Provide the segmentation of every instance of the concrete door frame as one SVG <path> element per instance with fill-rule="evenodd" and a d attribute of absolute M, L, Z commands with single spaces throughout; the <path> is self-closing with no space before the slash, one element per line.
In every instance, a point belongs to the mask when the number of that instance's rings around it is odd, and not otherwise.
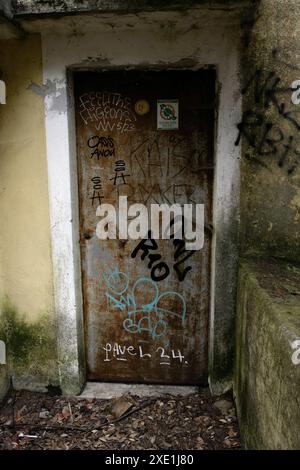
<path fill-rule="evenodd" d="M 209 349 L 209 383 L 214 394 L 221 392 L 231 387 L 231 376 L 233 345 L 233 333 L 238 247 L 238 226 L 239 210 L 240 148 L 234 144 L 237 132 L 236 125 L 241 119 L 241 99 L 239 79 L 239 25 L 218 23 L 213 34 L 211 25 L 188 31 L 184 37 L 180 35 L 172 39 L 161 34 L 158 22 L 147 24 L 146 29 L 138 28 L 135 32 L 135 43 L 138 47 L 131 49 L 132 32 L 123 27 L 110 32 L 104 31 L 90 32 L 82 36 L 75 35 L 64 37 L 48 33 L 42 36 L 43 72 L 45 95 L 45 117 L 52 252 L 55 305 L 58 329 L 57 340 L 60 382 L 63 393 L 79 393 L 85 382 L 85 369 L 81 269 L 79 239 L 79 221 L 75 119 L 71 71 L 75 69 L 82 70 L 120 68 L 170 68 L 199 69 L 208 65 L 216 67 L 217 76 L 217 100 L 218 108 L 215 133 L 215 167 L 213 205 L 213 222 L 214 230 L 212 244 Z M 191 23 L 195 21 L 191 14 Z"/>

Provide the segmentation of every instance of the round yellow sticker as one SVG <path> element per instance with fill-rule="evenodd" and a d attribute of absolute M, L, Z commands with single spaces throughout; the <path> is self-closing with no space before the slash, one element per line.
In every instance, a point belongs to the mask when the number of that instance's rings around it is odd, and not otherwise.
<path fill-rule="evenodd" d="M 150 108 L 149 102 L 143 99 L 139 100 L 135 103 L 135 111 L 138 115 L 142 115 L 141 116 L 146 114 L 149 112 Z"/>

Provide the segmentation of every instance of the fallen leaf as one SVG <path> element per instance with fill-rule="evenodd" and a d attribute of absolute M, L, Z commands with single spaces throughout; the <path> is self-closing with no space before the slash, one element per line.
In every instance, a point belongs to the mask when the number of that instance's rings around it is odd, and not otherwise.
<path fill-rule="evenodd" d="M 49 416 L 49 412 L 48 410 L 44 410 L 39 413 L 39 418 L 43 419 L 47 419 Z"/>
<path fill-rule="evenodd" d="M 124 415 L 127 411 L 132 408 L 133 405 L 131 401 L 130 401 L 125 397 L 122 396 L 122 397 L 116 399 L 113 404 L 111 412 L 115 419 L 119 418 Z"/>
<path fill-rule="evenodd" d="M 204 448 L 205 443 L 201 436 L 198 436 L 196 442 L 196 449 L 200 450 Z"/>
<path fill-rule="evenodd" d="M 62 410 L 62 413 L 61 413 L 64 418 L 64 419 L 68 419 L 71 415 L 70 409 L 68 405 L 66 406 L 64 406 Z"/>

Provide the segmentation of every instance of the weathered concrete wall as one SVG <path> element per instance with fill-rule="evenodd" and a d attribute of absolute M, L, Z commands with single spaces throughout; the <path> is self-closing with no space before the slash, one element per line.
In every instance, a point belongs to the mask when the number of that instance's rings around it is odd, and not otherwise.
<path fill-rule="evenodd" d="M 9 377 L 6 366 L 2 365 L 0 365 L 0 402 L 1 402 L 7 393 L 9 389 L 10 380 Z"/>
<path fill-rule="evenodd" d="M 300 449 L 300 408 L 299 404 L 300 376 L 300 292 L 299 288 L 300 268 L 283 262 L 252 261 L 243 263 L 240 270 L 238 292 L 236 358 L 235 394 L 241 431 L 246 447 L 250 449 Z"/>
<path fill-rule="evenodd" d="M 240 109 L 241 99 L 238 76 L 239 52 L 239 19 L 225 14 L 190 10 L 187 14 L 162 12 L 145 15 L 128 15 L 127 19 L 115 16 L 109 26 L 97 18 L 86 18 L 84 23 L 76 24 L 76 33 L 68 29 L 61 30 L 60 20 L 53 35 L 53 24 L 42 30 L 44 81 L 48 86 L 48 91 L 45 95 L 46 115 L 46 126 L 52 237 L 56 308 L 59 320 L 58 350 L 65 390 L 75 390 L 84 365 L 78 352 L 84 342 L 81 325 L 76 319 L 81 318 L 81 304 L 78 294 L 80 290 L 80 267 L 78 249 L 78 212 L 75 205 L 77 200 L 76 157 L 74 119 L 72 105 L 66 71 L 79 68 L 89 69 L 130 68 L 146 69 L 187 68 L 196 69 L 208 64 L 216 66 L 218 85 L 218 122 L 216 126 L 215 152 L 214 211 L 212 223 L 214 227 L 212 258 L 210 330 L 210 385 L 216 394 L 231 387 L 233 359 L 233 333 L 237 255 L 237 231 L 239 188 L 239 148 L 234 145 L 236 124 L 241 117 Z"/>
<path fill-rule="evenodd" d="M 252 0 L 140 0 L 136 2 L 128 0 L 60 0 L 55 2 L 47 0 L 16 0 L 13 5 L 13 9 L 17 16 L 28 15 L 34 14 L 39 15 L 53 14 L 57 15 L 62 14 L 72 14 L 82 12 L 115 12 L 118 14 L 133 12 L 153 10 L 161 10 L 186 9 L 194 6 L 198 6 L 208 8 L 221 8 L 226 9 L 239 8 L 248 5 Z"/>
<path fill-rule="evenodd" d="M 239 124 L 236 145 L 242 145 L 241 218 L 241 255 L 249 257 L 256 257 L 261 260 L 243 263 L 240 271 L 237 301 L 235 391 L 242 435 L 248 449 L 299 449 L 300 443 L 299 387 L 300 383 L 300 315 L 299 266 L 283 264 L 289 260 L 296 263 L 300 261 L 300 96 L 298 88 L 300 82 L 300 60 L 299 49 L 300 43 L 299 0 L 261 0 L 254 23 L 244 25 L 242 71 L 243 118 Z M 261 261 L 277 257 L 277 262 Z"/>
<path fill-rule="evenodd" d="M 33 377 L 32 383 L 47 384 L 55 373 L 55 356 L 52 275 L 50 248 L 49 219 L 43 99 L 32 91 L 30 87 L 31 83 L 42 84 L 41 44 L 39 36 L 31 36 L 26 39 L 4 41 L 0 42 L 0 66 L 2 77 L 7 87 L 7 104 L 0 106 L 0 213 L 1 217 L 0 234 L 0 303 L 1 307 L 0 326 L 0 339 L 6 341 L 10 373 L 15 376 L 15 385 L 22 385 L 22 376 Z"/>
<path fill-rule="evenodd" d="M 292 83 L 300 78 L 300 43 L 299 0 L 261 0 L 256 21 L 252 28 L 244 27 L 244 55 L 242 64 L 243 82 L 243 120 L 239 127 L 240 132 L 236 144 L 243 146 L 241 210 L 242 215 L 241 248 L 243 255 L 272 256 L 300 261 L 300 105 L 299 101 L 292 102 L 292 97 L 299 98 L 299 92 L 295 92 Z"/>

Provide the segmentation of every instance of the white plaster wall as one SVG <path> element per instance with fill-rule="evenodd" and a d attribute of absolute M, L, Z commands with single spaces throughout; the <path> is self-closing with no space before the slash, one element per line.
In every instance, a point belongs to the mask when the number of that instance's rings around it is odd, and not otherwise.
<path fill-rule="evenodd" d="M 237 258 L 237 247 L 235 237 L 237 230 L 239 186 L 239 147 L 235 147 L 236 125 L 241 119 L 241 102 L 238 75 L 238 63 L 239 29 L 237 23 L 224 24 L 219 18 L 214 27 L 205 20 L 205 16 L 198 17 L 191 11 L 184 19 L 180 16 L 169 26 L 157 16 L 150 21 L 136 18 L 136 27 L 126 27 L 123 16 L 122 27 L 117 28 L 117 19 L 111 28 L 96 28 L 94 19 L 92 31 L 88 27 L 88 22 L 76 34 L 50 34 L 51 27 L 42 36 L 47 146 L 53 263 L 56 308 L 59 321 L 58 339 L 62 387 L 65 392 L 78 391 L 84 379 L 83 358 L 79 353 L 83 345 L 82 310 L 79 251 L 75 135 L 72 93 L 68 96 L 67 67 L 98 67 L 107 69 L 111 67 L 147 67 L 155 65 L 163 68 L 181 63 L 194 68 L 199 68 L 208 64 L 215 65 L 217 70 L 219 99 L 215 154 L 216 158 L 216 168 L 214 190 L 213 223 L 216 228 L 213 239 L 212 268 L 212 294 L 210 328 L 210 370 L 214 370 L 214 361 L 222 354 L 226 354 L 226 333 L 232 323 L 235 287 L 235 269 Z M 212 390 L 219 391 L 227 387 L 226 380 L 220 381 L 214 378 L 211 382 Z M 229 226 L 231 231 L 230 240 L 224 239 Z M 55 33 L 55 24 L 52 29 Z"/>

